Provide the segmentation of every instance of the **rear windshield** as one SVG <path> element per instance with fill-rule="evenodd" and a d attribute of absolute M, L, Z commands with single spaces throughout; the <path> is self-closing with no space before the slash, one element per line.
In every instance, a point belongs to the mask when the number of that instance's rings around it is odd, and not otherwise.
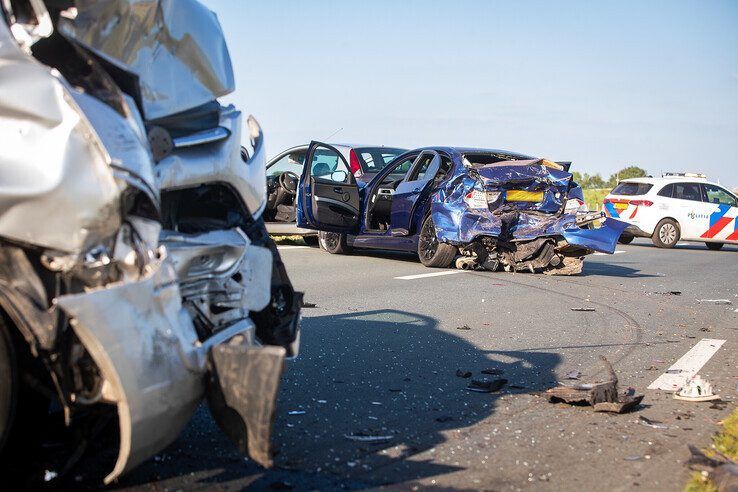
<path fill-rule="evenodd" d="M 535 158 L 520 154 L 501 152 L 486 152 L 484 153 L 465 153 L 463 156 L 472 167 L 479 167 L 505 161 L 527 160 L 531 160 Z"/>
<path fill-rule="evenodd" d="M 364 147 L 354 149 L 359 161 L 359 163 L 364 173 L 377 173 L 398 156 L 407 151 L 405 149 L 381 147 Z"/>
<path fill-rule="evenodd" d="M 611 194 L 616 195 L 632 196 L 637 195 L 643 195 L 649 192 L 653 185 L 646 183 L 622 182 L 617 185 L 611 192 Z"/>

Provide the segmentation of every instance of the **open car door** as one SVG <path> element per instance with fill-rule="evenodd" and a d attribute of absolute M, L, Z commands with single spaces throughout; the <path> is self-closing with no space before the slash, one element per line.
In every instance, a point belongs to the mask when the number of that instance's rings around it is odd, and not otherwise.
<path fill-rule="evenodd" d="M 416 159 L 406 177 L 397 187 L 393 196 L 391 214 L 391 235 L 396 236 L 409 236 L 412 219 L 418 206 L 422 203 L 424 195 L 432 186 L 434 179 L 440 168 L 441 158 L 435 151 L 423 151 Z"/>
<path fill-rule="evenodd" d="M 357 234 L 360 221 L 360 200 L 358 186 L 346 160 L 338 150 L 328 144 L 312 141 L 308 149 L 300 182 L 297 212 L 298 226 L 318 230 L 353 234 Z"/>

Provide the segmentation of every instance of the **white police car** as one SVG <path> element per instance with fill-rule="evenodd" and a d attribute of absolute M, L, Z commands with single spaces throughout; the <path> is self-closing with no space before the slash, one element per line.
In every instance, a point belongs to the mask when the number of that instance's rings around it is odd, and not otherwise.
<path fill-rule="evenodd" d="M 734 194 L 717 184 L 708 182 L 704 175 L 687 173 L 666 173 L 660 178 L 647 177 L 622 180 L 604 199 L 604 210 L 607 216 L 619 219 L 630 224 L 621 237 L 620 242 L 626 244 L 632 241 L 633 237 L 651 237 L 654 245 L 665 248 L 672 248 L 679 240 L 704 242 L 710 250 L 719 250 L 725 243 L 738 244 L 738 200 Z"/>

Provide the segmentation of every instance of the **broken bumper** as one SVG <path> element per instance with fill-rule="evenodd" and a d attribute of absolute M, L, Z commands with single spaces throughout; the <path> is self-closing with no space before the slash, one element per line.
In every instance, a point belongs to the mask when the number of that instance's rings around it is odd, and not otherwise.
<path fill-rule="evenodd" d="M 98 366 L 104 379 L 100 402 L 116 405 L 119 419 L 120 445 L 116 464 L 104 481 L 109 483 L 162 449 L 174 440 L 188 422 L 207 388 L 213 414 L 225 432 L 258 462 L 267 466 L 271 464 L 270 437 L 277 393 L 285 351 L 283 347 L 259 346 L 255 341 L 256 326 L 247 316 L 200 343 L 190 317 L 183 308 L 173 266 L 167 261 L 151 265 L 150 274 L 139 281 L 116 284 L 87 293 L 58 297 L 58 304 L 71 318 L 71 326 Z"/>

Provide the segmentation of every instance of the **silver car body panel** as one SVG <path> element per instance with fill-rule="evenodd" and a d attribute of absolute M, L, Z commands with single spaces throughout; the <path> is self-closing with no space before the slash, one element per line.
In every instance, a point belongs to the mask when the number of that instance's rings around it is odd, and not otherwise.
<path fill-rule="evenodd" d="M 204 183 L 226 183 L 234 189 L 244 202 L 253 217 L 258 218 L 263 211 L 266 201 L 265 155 L 262 131 L 257 121 L 252 117 L 248 118 L 247 125 L 253 150 L 246 162 L 241 156 L 241 138 L 242 114 L 231 105 L 221 110 L 219 126 L 225 128 L 231 133 L 227 139 L 207 144 L 173 149 L 172 153 L 162 159 L 156 166 L 156 179 L 160 190 L 164 191 L 195 187 Z"/>
<path fill-rule="evenodd" d="M 68 13 L 59 23 L 61 32 L 122 69 L 138 75 L 144 116 L 150 120 L 178 113 L 208 102 L 234 91 L 234 80 L 231 61 L 222 30 L 215 14 L 195 0 L 76 0 L 76 15 Z"/>
<path fill-rule="evenodd" d="M 4 23 L 0 22 L 0 140 L 3 150 L 0 161 L 3 173 L 0 183 L 0 236 L 17 241 L 67 252 L 82 251 L 102 238 L 113 235 L 120 226 L 119 196 L 125 185 L 115 178 L 107 151 L 72 95 L 74 91 L 57 72 L 39 63 L 22 51 Z"/>

